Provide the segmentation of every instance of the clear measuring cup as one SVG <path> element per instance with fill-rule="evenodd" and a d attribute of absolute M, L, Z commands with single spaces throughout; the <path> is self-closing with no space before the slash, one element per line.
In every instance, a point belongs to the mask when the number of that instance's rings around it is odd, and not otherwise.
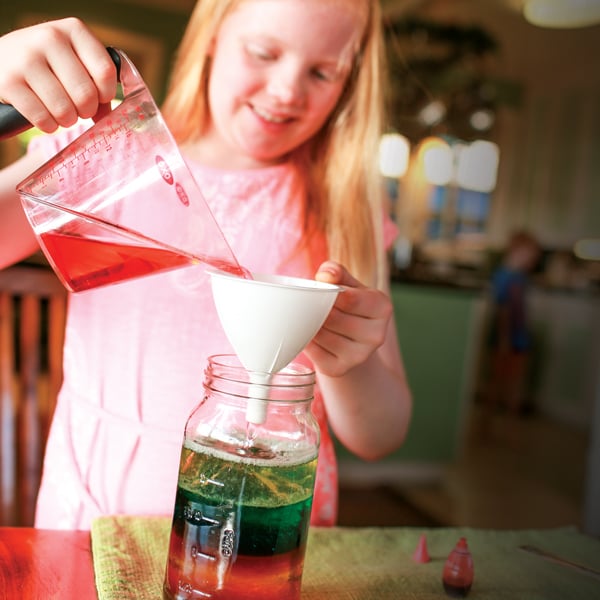
<path fill-rule="evenodd" d="M 120 59 L 120 82 L 124 99 L 120 104 L 17 186 L 26 213 L 44 253 L 64 285 L 73 293 L 179 267 L 203 263 L 227 272 L 244 276 L 249 275 L 238 263 L 204 199 L 150 93 L 132 62 L 122 51 L 117 51 Z"/>

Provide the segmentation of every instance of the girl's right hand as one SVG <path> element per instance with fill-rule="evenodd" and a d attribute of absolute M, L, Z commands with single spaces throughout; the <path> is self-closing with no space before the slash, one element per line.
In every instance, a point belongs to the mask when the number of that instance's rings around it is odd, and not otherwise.
<path fill-rule="evenodd" d="M 74 18 L 67 18 L 16 30 L 0 37 L 0 54 L 2 61 L 0 72 L 0 101 L 11 104 L 29 121 L 43 131 L 50 133 L 60 126 L 68 127 L 74 124 L 78 118 L 93 118 L 102 105 L 110 102 L 116 94 L 117 77 L 116 68 L 104 46 L 81 20 Z"/>

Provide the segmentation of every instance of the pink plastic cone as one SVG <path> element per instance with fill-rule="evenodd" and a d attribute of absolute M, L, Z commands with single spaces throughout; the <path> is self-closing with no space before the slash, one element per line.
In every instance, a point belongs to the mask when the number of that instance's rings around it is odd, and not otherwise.
<path fill-rule="evenodd" d="M 418 544 L 412 558 L 414 562 L 421 563 L 425 563 L 431 561 L 427 548 L 427 542 L 425 534 L 421 534 Z"/>

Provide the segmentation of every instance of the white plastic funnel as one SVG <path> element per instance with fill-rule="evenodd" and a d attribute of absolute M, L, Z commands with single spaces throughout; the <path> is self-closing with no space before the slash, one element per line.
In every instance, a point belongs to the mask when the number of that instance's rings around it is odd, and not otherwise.
<path fill-rule="evenodd" d="M 266 419 L 266 404 L 262 399 L 268 398 L 268 385 L 272 374 L 279 371 L 292 361 L 315 335 L 325 320 L 342 288 L 338 286 L 311 280 L 278 275 L 252 274 L 253 279 L 248 279 L 211 269 L 210 274 L 214 300 L 223 329 L 245 369 L 249 371 L 253 383 L 247 415 L 248 422 L 260 424 Z"/>

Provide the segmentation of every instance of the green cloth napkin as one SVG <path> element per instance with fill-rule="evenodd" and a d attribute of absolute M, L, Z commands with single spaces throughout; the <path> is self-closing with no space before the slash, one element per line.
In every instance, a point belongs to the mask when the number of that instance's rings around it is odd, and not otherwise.
<path fill-rule="evenodd" d="M 581 534 L 574 528 L 504 531 L 463 528 L 375 528 L 310 528 L 302 588 L 302 600 L 412 600 L 447 599 L 440 580 L 444 563 L 460 536 L 466 537 L 473 557 L 475 577 L 469 597 L 496 600 L 600 600 L 600 580 L 519 550 L 518 545 L 533 545 L 600 571 L 600 541 Z M 170 518 L 102 517 L 92 523 L 92 550 L 99 600 L 161 600 L 170 528 Z M 431 561 L 423 565 L 411 560 L 420 537 L 424 532 Z"/>
<path fill-rule="evenodd" d="M 162 586 L 166 563 L 171 520 L 163 517 L 138 517 L 117 516 L 97 518 L 92 524 L 91 531 L 92 557 L 99 600 L 109 599 L 132 600 L 153 600 L 162 598 Z"/>

